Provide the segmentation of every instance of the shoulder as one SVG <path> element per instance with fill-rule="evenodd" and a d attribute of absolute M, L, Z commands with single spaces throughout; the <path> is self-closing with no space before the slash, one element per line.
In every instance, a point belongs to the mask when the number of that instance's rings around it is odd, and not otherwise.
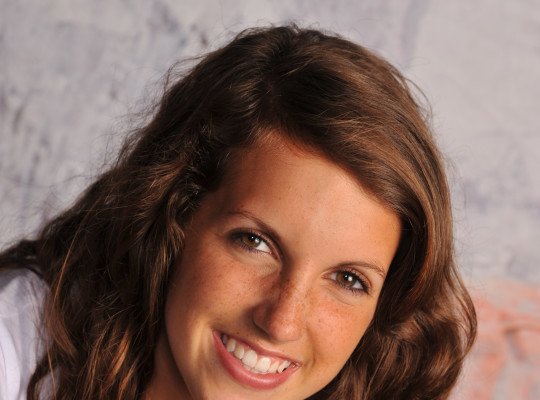
<path fill-rule="evenodd" d="M 26 269 L 14 269 L 12 270 L 0 271 L 0 398 L 8 400 L 26 398 L 26 388 L 29 379 L 35 368 L 38 358 L 42 353 L 44 347 L 41 342 L 42 334 L 40 327 L 42 304 L 47 288 L 44 282 L 33 272 Z"/>

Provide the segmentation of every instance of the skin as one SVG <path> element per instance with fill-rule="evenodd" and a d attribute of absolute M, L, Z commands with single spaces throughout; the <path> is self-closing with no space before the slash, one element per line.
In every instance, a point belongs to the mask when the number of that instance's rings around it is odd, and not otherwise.
<path fill-rule="evenodd" d="M 156 350 L 155 370 L 146 395 L 153 399 L 194 399 L 223 400 L 246 399 L 304 399 L 317 392 L 334 378 L 348 359 L 372 320 L 384 279 L 397 248 L 400 235 L 399 218 L 365 191 L 354 177 L 326 158 L 301 149 L 281 138 L 246 149 L 238 154 L 219 189 L 205 197 L 186 230 L 185 249 L 170 286 L 165 311 L 165 328 Z M 224 333 L 252 345 L 262 351 L 293 361 L 288 379 L 271 389 L 257 389 L 233 377 L 218 355 L 219 337 Z M 353 275 L 364 281 L 364 286 Z"/>

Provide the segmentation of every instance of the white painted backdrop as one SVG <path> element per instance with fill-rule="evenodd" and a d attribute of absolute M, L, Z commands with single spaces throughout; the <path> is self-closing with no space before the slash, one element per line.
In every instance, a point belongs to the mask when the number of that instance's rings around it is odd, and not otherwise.
<path fill-rule="evenodd" d="M 454 399 L 540 399 L 540 345 L 540 301 L 540 79 L 540 0 L 342 0 L 247 0 L 149 1 L 112 0 L 0 0 L 0 243 L 4 245 L 24 235 L 31 234 L 42 223 L 71 202 L 116 150 L 123 134 L 129 127 L 130 115 L 151 98 L 163 73 L 177 60 L 213 49 L 247 26 L 294 21 L 302 25 L 333 30 L 372 49 L 390 60 L 422 88 L 432 105 L 436 135 L 449 163 L 456 219 L 457 247 L 462 271 L 476 298 L 481 320 L 480 337 Z"/>

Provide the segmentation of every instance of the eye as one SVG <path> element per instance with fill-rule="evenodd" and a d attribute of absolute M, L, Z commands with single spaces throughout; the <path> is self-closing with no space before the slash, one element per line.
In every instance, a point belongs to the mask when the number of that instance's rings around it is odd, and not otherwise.
<path fill-rule="evenodd" d="M 272 251 L 266 240 L 260 236 L 254 233 L 248 232 L 242 232 L 234 234 L 233 238 L 236 242 L 249 251 L 254 251 L 272 254 Z"/>
<path fill-rule="evenodd" d="M 368 293 L 368 286 L 365 281 L 361 278 L 355 273 L 351 271 L 341 270 L 331 273 L 328 278 L 335 280 L 337 284 L 341 286 L 345 289 L 350 290 L 354 293 L 364 292 Z"/>

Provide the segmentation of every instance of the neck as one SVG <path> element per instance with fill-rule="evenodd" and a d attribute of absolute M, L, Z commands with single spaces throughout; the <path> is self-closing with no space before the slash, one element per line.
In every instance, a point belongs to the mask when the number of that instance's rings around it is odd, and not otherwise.
<path fill-rule="evenodd" d="M 171 399 L 180 400 L 193 400 L 178 370 L 175 362 L 171 354 L 170 348 L 164 332 L 162 332 L 156 346 L 155 354 L 154 371 L 144 395 L 144 400 L 167 400 Z"/>

